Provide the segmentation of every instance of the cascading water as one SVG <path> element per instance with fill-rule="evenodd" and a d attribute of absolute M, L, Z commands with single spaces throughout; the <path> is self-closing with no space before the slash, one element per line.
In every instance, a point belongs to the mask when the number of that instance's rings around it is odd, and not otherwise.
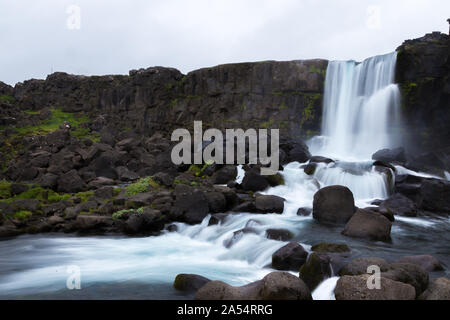
<path fill-rule="evenodd" d="M 374 57 L 367 59 L 360 64 L 353 61 L 334 61 L 330 62 L 327 70 L 324 99 L 322 131 L 322 143 L 312 145 L 312 151 L 316 154 L 325 155 L 338 159 L 369 160 L 374 152 L 380 149 L 398 146 L 398 136 L 395 131 L 399 126 L 399 120 L 400 92 L 398 86 L 394 83 L 397 52 L 388 54 Z"/>
<path fill-rule="evenodd" d="M 304 165 L 296 162 L 288 164 L 281 173 L 285 180 L 285 185 L 267 189 L 264 193 L 278 195 L 286 199 L 283 214 L 256 215 L 247 213 L 230 214 L 221 224 L 208 226 L 209 216 L 200 225 L 190 226 L 179 223 L 177 232 L 165 232 L 161 237 L 129 238 L 107 237 L 85 238 L 54 236 L 27 236 L 0 243 L 0 298 L 154 298 L 180 298 L 180 294 L 174 291 L 172 282 L 178 273 L 194 273 L 235 285 L 243 285 L 262 278 L 266 274 L 273 271 L 270 267 L 272 253 L 287 243 L 268 239 L 265 232 L 270 228 L 282 228 L 292 232 L 294 241 L 300 242 L 307 251 L 318 242 L 345 242 L 359 255 L 372 256 L 375 247 L 379 256 L 392 261 L 403 255 L 420 254 L 432 254 L 450 265 L 450 248 L 442 240 L 449 235 L 449 224 L 442 224 L 435 221 L 410 218 L 398 219 L 392 230 L 394 246 L 344 237 L 341 229 L 315 223 L 311 216 L 297 216 L 298 208 L 312 209 L 313 196 L 321 187 L 338 184 L 347 186 L 353 191 L 357 207 L 365 207 L 370 199 L 387 197 L 389 193 L 389 182 L 386 175 L 375 170 L 370 156 L 380 148 L 395 146 L 396 136 L 392 129 L 398 124 L 398 88 L 393 82 L 396 53 L 368 59 L 360 64 L 353 62 L 330 62 L 326 79 L 323 131 L 324 137 L 313 138 L 309 143 L 311 153 L 333 158 L 335 162 L 318 164 L 312 177 L 303 171 Z M 65 266 L 78 265 L 82 273 L 82 289 L 78 295 L 65 289 L 67 275 Z M 322 283 L 313 293 L 314 299 L 334 299 L 333 291 L 338 278 L 334 277 Z M 411 253 L 411 242 L 418 238 L 425 239 Z M 234 233 L 246 227 L 251 227 L 252 232 Z M 239 167 L 238 182 L 242 181 L 244 171 Z M 396 170 L 407 170 L 398 166 Z"/>

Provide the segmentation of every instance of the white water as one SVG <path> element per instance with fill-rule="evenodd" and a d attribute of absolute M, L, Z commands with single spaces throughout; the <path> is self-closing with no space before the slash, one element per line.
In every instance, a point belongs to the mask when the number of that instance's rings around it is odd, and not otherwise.
<path fill-rule="evenodd" d="M 328 66 L 325 87 L 322 130 L 322 141 L 312 145 L 312 153 L 319 155 L 323 155 L 340 159 L 359 160 L 366 160 L 371 159 L 372 154 L 380 149 L 394 147 L 398 142 L 397 137 L 392 129 L 399 126 L 399 116 L 400 94 L 398 87 L 394 82 L 396 59 L 396 52 L 370 58 L 361 63 L 353 61 L 331 61 Z"/>

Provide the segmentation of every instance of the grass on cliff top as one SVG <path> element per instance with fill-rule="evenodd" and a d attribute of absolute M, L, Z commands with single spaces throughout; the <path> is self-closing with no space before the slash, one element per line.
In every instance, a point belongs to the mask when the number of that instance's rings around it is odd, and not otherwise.
<path fill-rule="evenodd" d="M 60 125 L 65 122 L 69 122 L 71 126 L 76 129 L 71 134 L 78 132 L 76 131 L 80 130 L 84 134 L 89 129 L 79 128 L 82 124 L 89 122 L 91 120 L 86 115 L 82 115 L 71 113 L 64 112 L 60 109 L 53 109 L 49 112 L 51 113 L 49 119 L 43 121 L 41 124 L 33 126 L 27 126 L 16 128 L 17 132 L 22 136 L 45 135 L 55 131 L 59 129 Z"/>
<path fill-rule="evenodd" d="M 0 98 L 0 102 L 4 103 L 8 103 L 12 104 L 16 101 L 14 97 L 10 95 L 1 95 Z"/>

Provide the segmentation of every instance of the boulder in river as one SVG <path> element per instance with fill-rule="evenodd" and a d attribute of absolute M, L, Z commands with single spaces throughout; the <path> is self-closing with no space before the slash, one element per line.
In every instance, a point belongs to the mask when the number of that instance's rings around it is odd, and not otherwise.
<path fill-rule="evenodd" d="M 370 257 L 365 258 L 358 258 L 351 261 L 340 270 L 339 274 L 342 276 L 349 275 L 353 276 L 354 275 L 360 275 L 367 274 L 368 266 L 378 266 L 381 272 L 388 270 L 389 264 L 386 260 L 380 258 Z"/>
<path fill-rule="evenodd" d="M 398 260 L 397 259 L 397 263 L 408 263 L 417 265 L 421 267 L 425 270 L 429 272 L 444 270 L 440 262 L 434 257 L 430 255 L 417 255 L 415 256 L 407 256 L 403 257 Z"/>
<path fill-rule="evenodd" d="M 381 275 L 382 277 L 387 278 L 404 283 L 412 285 L 415 289 L 417 297 L 425 291 L 428 286 L 429 278 L 428 272 L 419 266 L 414 264 L 404 263 L 393 263 L 388 266 L 388 270 L 386 272 L 382 272 Z"/>
<path fill-rule="evenodd" d="M 429 286 L 427 290 L 419 297 L 419 300 L 450 300 L 450 279 L 446 278 L 438 278 L 433 281 Z"/>
<path fill-rule="evenodd" d="M 235 287 L 227 284 L 221 281 L 211 281 L 198 290 L 195 296 L 195 300 L 312 300 L 311 292 L 303 281 L 297 277 L 287 272 L 273 272 L 264 277 L 263 279 L 240 287 Z"/>
<path fill-rule="evenodd" d="M 326 254 L 311 253 L 308 258 L 306 262 L 300 269 L 299 273 L 299 277 L 306 283 L 308 287 L 311 291 L 315 289 L 322 281 L 331 276 L 330 258 Z"/>
<path fill-rule="evenodd" d="M 258 195 L 256 198 L 255 202 L 255 206 L 258 212 L 267 213 L 283 213 L 284 207 L 284 203 L 285 199 L 282 198 L 277 196 L 271 195 Z"/>
<path fill-rule="evenodd" d="M 294 234 L 290 231 L 286 229 L 270 229 L 266 230 L 266 235 L 268 239 L 271 239 L 281 241 L 287 241 L 293 238 L 294 236 Z"/>
<path fill-rule="evenodd" d="M 400 147 L 401 148 L 389 149 L 383 149 L 378 151 L 372 155 L 372 159 L 377 161 L 381 161 L 391 163 L 405 163 L 407 159 L 406 158 L 405 150 L 404 149 Z"/>
<path fill-rule="evenodd" d="M 299 270 L 302 265 L 306 262 L 308 254 L 306 250 L 302 246 L 296 242 L 290 242 L 290 243 L 277 250 L 272 256 L 272 267 L 277 270 L 290 270 L 295 271 Z"/>
<path fill-rule="evenodd" d="M 343 235 L 351 237 L 360 238 L 364 238 L 372 240 L 381 241 L 390 241 L 390 234 L 392 223 L 384 216 L 378 213 L 367 210 L 359 209 L 357 211 L 350 220 L 347 224 L 342 232 Z"/>
<path fill-rule="evenodd" d="M 355 206 L 353 194 L 347 187 L 341 186 L 330 186 L 321 189 L 314 195 L 313 206 L 313 218 L 320 222 L 339 223 L 344 223 L 348 222 L 355 212 Z"/>
<path fill-rule="evenodd" d="M 370 282 L 369 275 L 361 275 L 359 276 L 343 276 L 338 281 L 334 291 L 336 300 L 414 300 L 416 296 L 414 287 L 408 284 L 381 277 L 380 281 L 381 289 L 369 289 L 368 285 L 368 281 Z"/>
<path fill-rule="evenodd" d="M 247 171 L 246 172 L 241 185 L 242 185 L 243 190 L 248 191 L 262 191 L 269 187 L 269 183 L 265 177 L 260 174 L 259 170 L 255 169 L 251 169 Z"/>
<path fill-rule="evenodd" d="M 395 215 L 410 217 L 416 217 L 418 213 L 418 209 L 416 204 L 411 200 L 403 195 L 398 193 L 396 193 L 386 200 L 382 201 L 379 208 L 380 212 L 392 213 Z"/>
<path fill-rule="evenodd" d="M 173 285 L 176 290 L 188 292 L 195 292 L 197 291 L 206 284 L 211 281 L 211 280 L 202 276 L 194 274 L 178 274 L 175 279 Z"/>

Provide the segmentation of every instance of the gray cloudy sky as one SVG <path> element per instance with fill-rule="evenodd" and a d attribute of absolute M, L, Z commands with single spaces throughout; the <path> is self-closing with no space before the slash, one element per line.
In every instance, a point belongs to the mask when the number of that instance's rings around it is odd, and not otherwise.
<path fill-rule="evenodd" d="M 432 31 L 449 32 L 446 19 L 450 17 L 450 1 L 446 0 L 202 0 L 37 0 L 0 0 L 0 80 L 10 84 L 33 78 L 45 78 L 52 70 L 78 74 L 127 74 L 130 69 L 153 66 L 175 67 L 185 73 L 198 68 L 233 62 L 268 60 L 287 60 L 317 58 L 339 60 L 348 59 L 361 60 L 367 57 L 392 51 L 406 39 L 418 37 Z M 66 12 L 71 5 L 80 7 L 80 27 L 78 30 L 76 11 Z"/>

